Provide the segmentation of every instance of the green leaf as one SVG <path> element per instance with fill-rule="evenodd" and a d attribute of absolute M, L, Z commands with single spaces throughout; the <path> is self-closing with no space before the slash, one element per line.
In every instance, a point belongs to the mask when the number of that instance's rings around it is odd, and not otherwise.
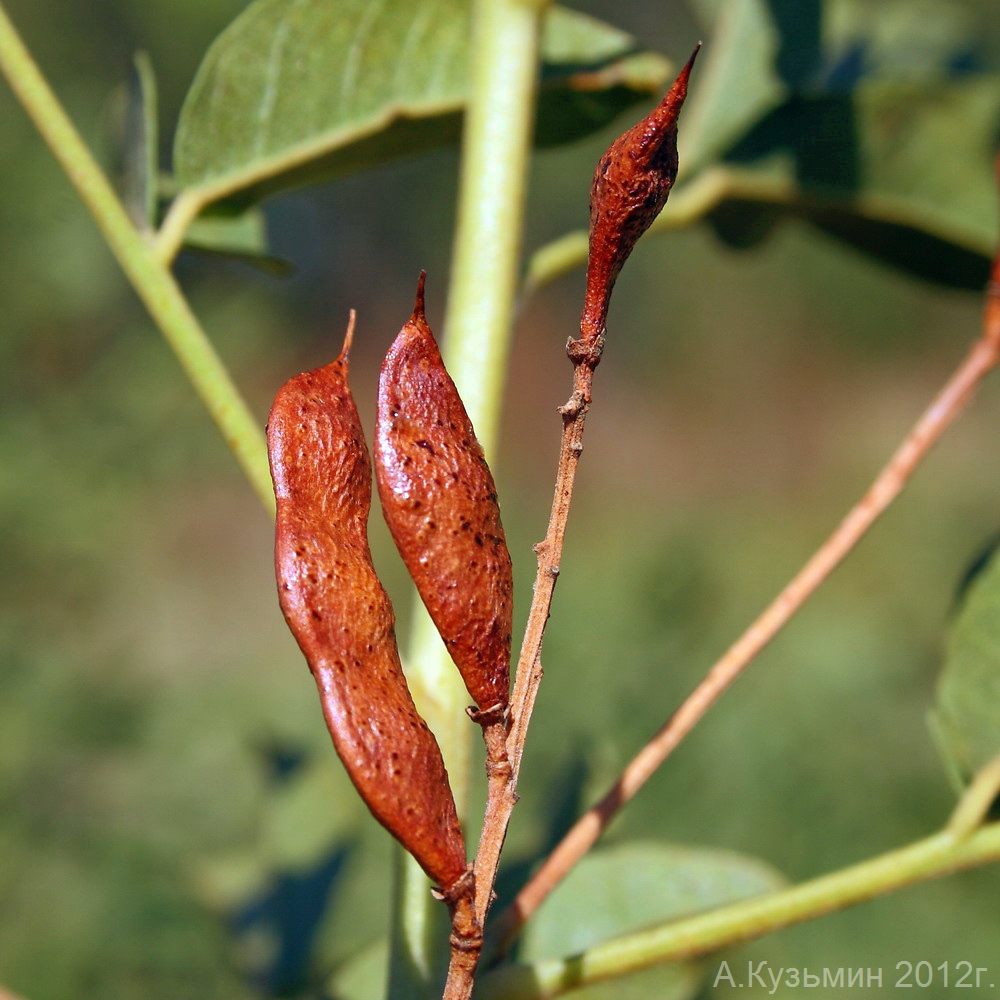
<path fill-rule="evenodd" d="M 571 872 L 527 926 L 518 960 L 527 962 L 582 953 L 594 945 L 625 934 L 783 887 L 786 880 L 775 870 L 760 860 L 721 850 L 649 843 L 631 843 L 596 850 L 585 857 Z M 659 967 L 607 984 L 596 984 L 569 994 L 576 1000 L 643 1000 L 654 995 L 660 1000 L 677 1000 L 695 995 L 699 980 L 698 967 L 688 962 Z"/>
<path fill-rule="evenodd" d="M 792 7 L 756 0 L 738 0 L 731 4 L 699 4 L 706 11 L 717 8 L 715 34 L 707 50 L 722 49 L 689 103 L 695 112 L 687 140 L 696 167 L 725 149 L 724 159 L 740 171 L 732 180 L 737 192 L 714 205 L 711 220 L 721 238 L 736 248 L 755 245 L 785 216 L 796 216 L 857 248 L 914 275 L 955 287 L 982 288 L 996 240 L 995 195 L 991 165 L 1000 110 L 1000 75 L 970 57 L 977 48 L 977 22 L 970 12 L 948 2 L 930 2 L 919 7 L 896 2 L 865 9 L 847 0 L 810 1 Z M 738 189 L 757 186 L 762 197 L 747 196 Z"/>
<path fill-rule="evenodd" d="M 210 47 L 184 104 L 175 141 L 174 160 L 177 188 L 204 188 L 211 198 L 257 199 L 292 185 L 334 176 L 457 141 L 467 91 L 471 5 L 465 0 L 392 0 L 378 4 L 365 0 L 256 0 Z M 549 13 L 544 41 L 539 138 L 542 142 L 565 141 L 600 127 L 627 105 L 661 90 L 669 73 L 666 62 L 658 57 L 637 53 L 631 37 L 588 17 L 557 8 Z"/>
<path fill-rule="evenodd" d="M 711 39 L 699 61 L 691 94 L 686 104 L 678 137 L 681 169 L 684 174 L 695 172 L 715 159 L 738 140 L 760 119 L 786 99 L 786 89 L 773 66 L 780 38 L 764 0 L 733 0 L 723 6 L 714 24 Z"/>
<path fill-rule="evenodd" d="M 334 1000 L 367 1000 L 385 996 L 387 984 L 387 970 L 389 959 L 389 945 L 387 940 L 381 940 L 366 947 L 336 970 L 327 980 L 325 995 Z"/>
<path fill-rule="evenodd" d="M 684 962 L 652 967 L 621 977 L 571 990 L 563 995 L 573 1000 L 658 1000 L 688 1000 L 698 995 L 704 974 L 698 963 Z"/>
<path fill-rule="evenodd" d="M 276 872 L 306 870 L 318 864 L 333 850 L 354 843 L 365 818 L 364 810 L 352 786 L 339 768 L 327 759 L 311 760 L 289 781 L 270 789 L 259 810 L 259 836 L 254 846 L 197 861 L 192 867 L 199 898 L 217 912 L 233 911 L 254 896 L 263 893 Z"/>
<path fill-rule="evenodd" d="M 957 287 L 980 289 L 985 282 L 996 239 L 995 195 L 992 166 L 993 138 L 1000 112 L 1000 75 L 957 82 L 932 92 L 919 87 L 876 83 L 860 84 L 851 96 L 791 100 L 760 123 L 728 156 L 744 184 L 751 173 L 777 182 L 773 204 L 864 251 L 919 277 Z"/>
<path fill-rule="evenodd" d="M 944 664 L 938 683 L 932 721 L 940 747 L 951 770 L 964 783 L 1000 752 L 1000 554 L 994 553 L 985 566 L 967 586 L 961 607 L 950 633 Z"/>
<path fill-rule="evenodd" d="M 679 126 L 680 179 L 670 201 L 650 232 L 662 232 L 706 218 L 723 241 L 737 249 L 753 248 L 786 219 L 797 219 L 911 275 L 950 287 L 980 290 L 986 281 L 998 234 L 993 158 L 1000 117 L 1000 71 L 979 54 L 990 11 L 939 0 L 862 5 L 850 0 L 805 0 L 792 4 L 761 0 L 692 0 L 711 31 Z M 537 253 L 529 268 L 529 288 L 586 261 L 586 233 L 569 235 Z"/>
<path fill-rule="evenodd" d="M 241 261 L 272 274 L 283 275 L 290 272 L 292 265 L 269 254 L 266 220 L 263 211 L 257 206 L 235 214 L 221 211 L 210 211 L 198 217 L 188 228 L 184 237 L 185 248 L 223 256 Z"/>

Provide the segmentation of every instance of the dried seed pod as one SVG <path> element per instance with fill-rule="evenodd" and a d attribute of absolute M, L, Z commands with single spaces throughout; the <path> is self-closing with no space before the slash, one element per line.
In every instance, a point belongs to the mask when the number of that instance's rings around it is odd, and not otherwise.
<path fill-rule="evenodd" d="M 677 120 L 686 96 L 689 74 L 699 50 L 700 44 L 683 68 L 663 100 L 646 118 L 615 140 L 598 163 L 592 183 L 590 205 L 591 213 L 590 250 L 587 273 L 587 285 L 581 329 L 582 340 L 594 340 L 603 334 L 611 293 L 617 277 L 636 242 L 663 208 L 677 174 Z"/>
<path fill-rule="evenodd" d="M 353 314 L 344 349 L 334 363 L 291 379 L 277 393 L 268 424 L 268 449 L 277 502 L 276 567 L 281 608 L 316 680 L 328 729 L 351 779 L 376 818 L 403 844 L 446 893 L 466 874 L 465 847 L 443 761 L 436 740 L 416 710 L 405 681 L 397 650 L 392 606 L 373 569 L 367 535 L 372 486 L 370 460 L 347 377 Z"/>
<path fill-rule="evenodd" d="M 386 521 L 423 600 L 480 712 L 503 709 L 508 699 L 512 612 L 512 569 L 500 517 L 494 481 L 460 396 L 446 369 L 424 314 L 424 274 L 420 278 L 414 312 L 392 345 L 382 365 L 379 382 L 375 453 L 376 480 Z"/>

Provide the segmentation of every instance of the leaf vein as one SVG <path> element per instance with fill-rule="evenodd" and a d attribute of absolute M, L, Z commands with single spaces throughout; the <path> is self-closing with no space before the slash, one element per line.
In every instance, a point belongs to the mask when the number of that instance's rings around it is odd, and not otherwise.
<path fill-rule="evenodd" d="M 261 156 L 268 146 L 270 127 L 280 88 L 281 71 L 285 48 L 290 29 L 289 18 L 284 18 L 280 23 L 276 31 L 269 51 L 264 77 L 264 89 L 257 114 L 257 127 L 254 138 L 254 152 L 256 156 Z M 297 1 L 293 6 L 299 6 Z"/>
<path fill-rule="evenodd" d="M 358 26 L 354 39 L 346 54 L 341 81 L 341 115 L 348 115 L 350 101 L 357 93 L 357 85 L 367 41 L 372 34 L 375 23 L 385 7 L 384 0 L 373 0 L 367 6 Z"/>

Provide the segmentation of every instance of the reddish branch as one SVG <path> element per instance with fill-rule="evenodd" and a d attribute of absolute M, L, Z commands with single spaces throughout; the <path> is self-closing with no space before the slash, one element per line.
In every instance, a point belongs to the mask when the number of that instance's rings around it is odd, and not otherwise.
<path fill-rule="evenodd" d="M 930 449 L 968 404 L 981 381 L 1000 361 L 1000 252 L 992 266 L 985 307 L 982 334 L 854 508 L 766 610 L 728 650 L 651 741 L 634 758 L 600 800 L 576 822 L 502 916 L 496 928 L 496 939 L 507 944 L 582 856 L 593 846 L 615 815 L 633 797 L 725 691 L 849 553 L 878 518 L 897 497 Z"/>
<path fill-rule="evenodd" d="M 573 393 L 560 409 L 563 425 L 553 502 L 546 537 L 535 548 L 538 560 L 533 599 L 519 659 L 507 723 L 505 761 L 496 742 L 504 735 L 500 726 L 483 728 L 488 748 L 488 798 L 482 833 L 474 867 L 476 883 L 475 911 L 482 927 L 491 903 L 500 855 L 516 799 L 516 785 L 528 726 L 542 674 L 541 650 L 559 567 L 577 467 L 583 448 L 583 432 L 589 407 L 594 372 L 601 359 L 605 336 L 604 328 L 612 287 L 631 249 L 665 204 L 677 173 L 677 119 L 687 91 L 688 79 L 697 49 L 655 111 L 613 143 L 596 168 L 591 191 L 591 236 L 585 301 L 578 340 L 570 340 L 567 350 L 574 367 Z M 478 952 L 460 951 L 453 940 L 452 960 L 444 1000 L 466 1000 L 471 994 Z"/>

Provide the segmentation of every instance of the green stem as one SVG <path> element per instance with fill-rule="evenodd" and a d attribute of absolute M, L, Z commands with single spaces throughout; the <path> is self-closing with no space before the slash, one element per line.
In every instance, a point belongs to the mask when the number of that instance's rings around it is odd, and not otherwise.
<path fill-rule="evenodd" d="M 173 200 L 161 225 L 153 241 L 153 254 L 164 269 L 170 267 L 182 245 L 188 229 L 207 204 L 203 194 L 203 189 L 196 188 L 183 191 Z"/>
<path fill-rule="evenodd" d="M 435 1000 L 439 997 L 447 968 L 449 923 L 445 907 L 431 898 L 426 875 L 413 864 L 411 856 L 398 847 L 394 852 L 395 864 L 391 936 L 392 944 L 388 975 L 387 1000 Z"/>
<path fill-rule="evenodd" d="M 477 0 L 472 55 L 475 77 L 464 132 L 458 216 L 450 294 L 446 313 L 444 359 L 460 391 L 483 448 L 491 458 L 496 448 L 522 247 L 525 197 L 534 122 L 539 43 L 544 3 L 521 0 Z"/>
<path fill-rule="evenodd" d="M 461 818 L 466 811 L 471 764 L 471 724 L 465 712 L 469 697 L 457 670 L 447 654 L 435 627 L 414 592 L 413 620 L 409 631 L 407 647 L 409 653 L 404 662 L 410 691 L 419 712 L 435 734 L 447 767 L 449 780 Z M 389 977 L 389 1000 L 432 1000 L 440 993 L 442 960 L 447 957 L 449 929 L 442 904 L 431 897 L 427 876 L 409 854 L 397 847 L 398 859 L 396 871 Z"/>
<path fill-rule="evenodd" d="M 946 826 L 946 831 L 959 841 L 966 838 L 982 825 L 996 799 L 1000 793 L 1000 755 L 994 758 L 977 773 L 962 795 Z"/>
<path fill-rule="evenodd" d="M 267 509 L 275 509 L 262 432 L 259 422 L 253 417 L 170 273 L 156 261 L 146 241 L 134 227 L 117 196 L 48 85 L 0 4 L 0 69 L 98 225 L 126 275 L 164 335 L 252 485 Z"/>
<path fill-rule="evenodd" d="M 496 453 L 522 246 L 525 196 L 533 133 L 541 24 L 546 3 L 538 0 L 477 0 L 474 15 L 471 63 L 473 70 L 472 91 L 464 125 L 457 227 L 443 341 L 444 360 L 460 392 L 482 446 L 491 460 Z M 407 670 L 417 706 L 440 741 L 460 812 L 464 812 L 468 793 L 472 727 L 464 711 L 470 699 L 423 607 L 417 607 L 408 645 Z M 430 917 L 411 905 L 405 910 L 394 937 L 391 982 L 399 984 L 404 968 L 433 968 L 432 956 L 412 954 L 414 944 L 446 950 L 445 940 L 431 941 L 423 930 Z M 412 899 L 409 882 L 419 886 L 428 907 L 437 906 L 426 892 L 426 877 L 411 861 L 404 865 L 397 896 Z"/>
<path fill-rule="evenodd" d="M 788 889 L 606 942 L 578 956 L 526 966 L 508 966 L 483 979 L 477 992 L 478 1000 L 545 1000 L 587 984 L 633 972 L 656 964 L 694 958 L 940 876 L 1000 859 L 1000 824 L 994 823 L 961 840 L 946 830 L 905 847 Z"/>

